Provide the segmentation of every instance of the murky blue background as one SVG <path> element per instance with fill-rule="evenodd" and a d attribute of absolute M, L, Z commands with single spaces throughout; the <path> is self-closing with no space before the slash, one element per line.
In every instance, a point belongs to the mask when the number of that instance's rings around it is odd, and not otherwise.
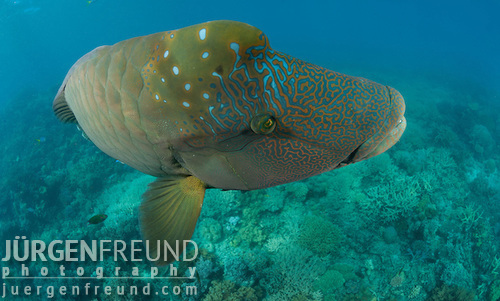
<path fill-rule="evenodd" d="M 40 88 L 56 85 L 61 81 L 69 68 L 80 56 L 98 46 L 149 33 L 179 28 L 206 21 L 220 19 L 230 19 L 249 23 L 263 30 L 269 37 L 273 47 L 281 51 L 335 70 L 346 67 L 358 67 L 364 70 L 396 69 L 411 72 L 433 73 L 439 76 L 465 78 L 493 86 L 500 81 L 500 20 L 498 16 L 500 2 L 492 0 L 478 1 L 410 1 L 406 0 L 313 1 L 118 1 L 98 0 L 93 2 L 60 0 L 52 1 L 4 0 L 0 5 L 0 89 L 3 100 L 27 88 Z"/>

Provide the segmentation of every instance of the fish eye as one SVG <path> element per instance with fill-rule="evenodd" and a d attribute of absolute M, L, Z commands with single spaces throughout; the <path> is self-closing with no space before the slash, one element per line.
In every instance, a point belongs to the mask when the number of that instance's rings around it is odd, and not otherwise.
<path fill-rule="evenodd" d="M 259 134 L 267 135 L 274 131 L 274 130 L 276 126 L 276 121 L 274 117 L 270 114 L 266 113 L 267 114 L 260 114 L 255 116 L 251 121 L 251 128 L 254 133 Z"/>

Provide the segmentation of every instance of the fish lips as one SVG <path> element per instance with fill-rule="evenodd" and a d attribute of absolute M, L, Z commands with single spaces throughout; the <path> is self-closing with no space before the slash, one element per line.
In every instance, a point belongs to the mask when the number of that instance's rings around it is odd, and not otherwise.
<path fill-rule="evenodd" d="M 371 137 L 360 145 L 341 162 L 337 168 L 368 159 L 378 155 L 386 151 L 398 142 L 405 131 L 407 123 L 404 116 L 405 110 L 405 102 L 400 92 L 391 87 L 387 87 L 390 94 L 390 104 L 392 108 L 387 115 L 383 126 Z"/>

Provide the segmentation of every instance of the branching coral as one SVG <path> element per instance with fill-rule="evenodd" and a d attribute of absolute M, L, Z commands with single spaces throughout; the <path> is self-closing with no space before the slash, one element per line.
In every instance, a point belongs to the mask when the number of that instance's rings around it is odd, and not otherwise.
<path fill-rule="evenodd" d="M 313 286 L 316 279 L 325 272 L 325 263 L 311 252 L 296 245 L 287 245 L 279 252 L 273 256 L 273 265 L 264 272 L 265 278 L 261 279 L 261 284 L 269 294 L 265 301 L 272 301 L 291 300 L 296 297 L 302 297 L 307 296 L 311 298 L 318 295 Z"/>
<path fill-rule="evenodd" d="M 500 256 L 496 255 L 495 256 L 491 264 L 491 270 L 493 275 L 498 276 L 500 272 Z"/>
<path fill-rule="evenodd" d="M 467 205 L 463 210 L 460 215 L 460 219 L 462 223 L 463 226 L 468 230 L 469 230 L 477 224 L 482 217 L 483 213 L 480 209 L 475 207 L 472 205 Z"/>
<path fill-rule="evenodd" d="M 360 204 L 367 215 L 373 219 L 377 219 L 385 223 L 394 221 L 401 217 L 403 217 L 416 207 L 419 203 L 419 199 L 418 197 L 421 191 L 421 186 L 419 181 L 417 178 L 400 175 L 390 182 L 380 185 L 372 187 L 367 190 L 367 194 L 369 198 L 365 203 Z"/>

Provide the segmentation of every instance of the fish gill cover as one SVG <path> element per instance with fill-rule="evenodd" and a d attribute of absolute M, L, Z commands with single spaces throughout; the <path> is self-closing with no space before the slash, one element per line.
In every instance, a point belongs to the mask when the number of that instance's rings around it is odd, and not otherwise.
<path fill-rule="evenodd" d="M 167 295 L 174 300 L 496 300 L 500 298 L 500 260 L 498 253 L 500 234 L 500 159 L 498 155 L 499 123 L 499 40 L 493 38 L 500 27 L 494 13 L 499 2 L 359 1 L 352 3 L 287 2 L 283 4 L 256 2 L 237 9 L 232 2 L 152 2 L 148 4 L 130 1 L 121 2 L 99 1 L 6 1 L 0 3 L 1 43 L 0 98 L 1 159 L 0 257 L 12 259 L 1 262 L 2 284 L 0 294 L 15 300 L 35 300 L 53 295 L 55 300 L 117 300 L 159 300 Z M 62 126 L 52 114 L 51 103 L 71 63 L 94 48 L 133 37 L 219 19 L 232 19 L 252 24 L 265 32 L 275 49 L 339 72 L 368 78 L 398 89 L 406 99 L 408 128 L 398 144 L 377 157 L 297 182 L 249 192 L 208 189 L 193 237 L 197 252 L 191 247 L 184 260 L 160 269 L 147 260 L 142 243 L 131 243 L 142 238 L 137 220 L 141 196 L 152 179 L 102 153 L 73 126 Z M 28 250 L 37 249 L 44 241 L 46 261 L 19 258 Z M 90 247 L 97 241 L 96 260 L 80 260 L 82 241 Z M 58 253 L 48 256 L 51 241 L 55 250 L 78 250 L 67 255 L 77 261 L 57 261 Z M 89 218 L 107 214 L 105 221 L 88 225 Z M 131 261 L 131 247 L 143 250 L 134 253 L 137 261 Z M 114 258 L 113 251 L 122 249 L 124 254 Z M 13 253 L 15 243 L 21 247 Z M 72 294 L 78 286 L 79 296 Z"/>

